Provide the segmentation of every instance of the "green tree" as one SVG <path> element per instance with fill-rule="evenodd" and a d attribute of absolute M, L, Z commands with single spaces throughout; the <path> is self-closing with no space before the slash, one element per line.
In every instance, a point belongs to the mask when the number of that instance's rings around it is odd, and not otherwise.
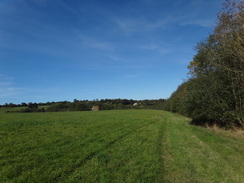
<path fill-rule="evenodd" d="M 199 42 L 196 47 L 197 53 L 188 67 L 189 69 L 190 78 L 188 82 L 182 84 L 175 93 L 174 92 L 167 103 L 171 103 L 168 107 L 170 106 L 170 110 L 187 114 L 193 118 L 193 122 L 197 124 L 212 123 L 216 123 L 224 127 L 240 126 L 244 128 L 244 1 L 236 0 L 228 0 L 223 4 L 223 8 L 218 15 L 218 20 L 215 29 L 206 41 Z M 182 99 L 183 90 L 179 88 L 185 88 L 185 93 Z"/>

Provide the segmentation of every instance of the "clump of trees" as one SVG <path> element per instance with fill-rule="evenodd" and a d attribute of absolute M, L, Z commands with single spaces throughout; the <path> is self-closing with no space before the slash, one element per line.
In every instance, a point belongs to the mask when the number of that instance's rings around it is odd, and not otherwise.
<path fill-rule="evenodd" d="M 167 101 L 165 105 L 165 109 L 175 112 L 178 112 L 192 117 L 192 123 L 194 124 L 203 125 L 207 123 L 210 125 L 215 124 L 221 126 L 230 128 L 236 126 L 244 128 L 244 1 L 238 0 L 226 0 L 221 11 L 219 12 L 216 26 L 212 34 L 204 41 L 198 43 L 196 47 L 197 54 L 195 55 L 193 60 L 189 65 L 189 79 L 181 85 L 178 88 Z"/>
<path fill-rule="evenodd" d="M 38 108 L 38 104 L 36 103 L 29 103 L 27 106 L 27 108 L 19 110 L 21 111 L 19 112 L 45 112 L 45 110 L 42 106 L 42 108 Z"/>
<path fill-rule="evenodd" d="M 38 104 L 37 103 L 33 103 L 31 102 L 27 104 L 26 103 L 16 104 L 11 103 L 0 106 L 0 107 L 4 107 L 8 109 L 12 108 L 12 110 L 8 110 L 5 112 L 9 113 L 13 113 L 20 112 L 24 113 L 37 112 L 45 112 L 45 111 L 44 107 L 38 107 Z M 17 108 L 16 107 L 23 107 L 25 108 L 21 108 L 18 110 L 13 110 Z"/>

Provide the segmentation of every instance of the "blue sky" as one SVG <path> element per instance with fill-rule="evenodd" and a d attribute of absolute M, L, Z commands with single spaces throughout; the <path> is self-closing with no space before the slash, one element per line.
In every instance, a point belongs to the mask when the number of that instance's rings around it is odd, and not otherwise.
<path fill-rule="evenodd" d="M 200 41 L 205 39 L 213 30 L 217 15 L 224 0 L 92 0 L 88 1 L 82 0 L 0 0 L 0 104 L 9 103 L 59 101 L 67 100 L 72 101 L 74 99 L 85 100 L 112 98 L 143 99 L 151 99 L 168 98 L 173 91 L 187 78 L 187 66 L 195 54 L 193 47 Z"/>

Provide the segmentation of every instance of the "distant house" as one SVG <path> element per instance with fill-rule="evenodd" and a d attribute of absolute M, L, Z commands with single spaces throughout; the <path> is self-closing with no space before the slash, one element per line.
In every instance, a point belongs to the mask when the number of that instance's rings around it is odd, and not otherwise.
<path fill-rule="evenodd" d="M 133 106 L 137 106 L 138 104 L 139 103 L 134 103 Z"/>
<path fill-rule="evenodd" d="M 92 109 L 92 111 L 99 111 L 99 106 L 93 106 Z"/>

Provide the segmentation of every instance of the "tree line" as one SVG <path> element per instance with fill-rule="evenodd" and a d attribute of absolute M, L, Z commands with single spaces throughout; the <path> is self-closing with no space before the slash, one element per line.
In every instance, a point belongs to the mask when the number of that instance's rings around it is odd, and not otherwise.
<path fill-rule="evenodd" d="M 93 100 L 80 100 L 74 99 L 73 102 L 67 101 L 54 102 L 40 103 L 28 103 L 14 104 L 10 103 L 10 104 L 1 105 L 0 107 L 10 108 L 21 107 L 23 107 L 17 110 L 8 110 L 8 112 L 48 112 L 69 111 L 91 111 L 93 106 L 99 106 L 100 111 L 101 110 L 110 110 L 131 109 L 163 109 L 164 105 L 165 99 L 144 100 L 122 99 L 105 99 L 97 100 L 99 99 Z"/>
<path fill-rule="evenodd" d="M 165 109 L 171 111 L 180 113 L 192 117 L 192 123 L 199 125 L 211 125 L 216 124 L 223 127 L 231 128 L 236 126 L 244 128 L 244 1 L 238 0 L 226 0 L 221 11 L 219 12 L 216 25 L 214 30 L 205 41 L 202 41 L 197 44 L 195 48 L 197 52 L 193 60 L 188 66 L 189 72 L 189 78 L 183 83 L 177 89 L 165 103 Z"/>

